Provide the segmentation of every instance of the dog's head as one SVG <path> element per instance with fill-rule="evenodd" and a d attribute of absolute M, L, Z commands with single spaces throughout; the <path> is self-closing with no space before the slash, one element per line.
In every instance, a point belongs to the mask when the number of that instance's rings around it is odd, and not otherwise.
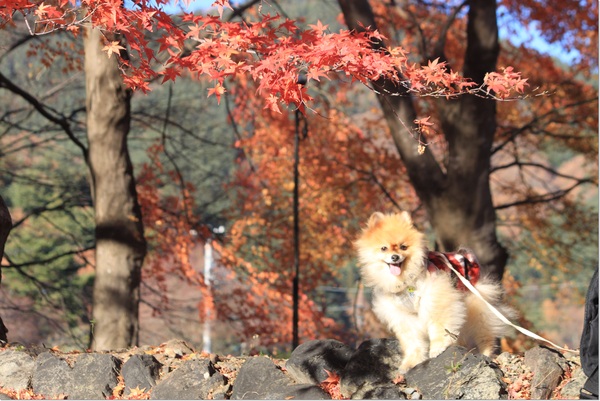
<path fill-rule="evenodd" d="M 354 243 L 361 267 L 361 273 L 366 285 L 372 287 L 377 287 L 389 292 L 396 292 L 400 291 L 416 278 L 425 268 L 426 249 L 423 235 L 414 226 L 410 215 L 406 212 L 394 214 L 384 214 L 376 211 L 369 219 L 366 226 L 359 237 Z"/>

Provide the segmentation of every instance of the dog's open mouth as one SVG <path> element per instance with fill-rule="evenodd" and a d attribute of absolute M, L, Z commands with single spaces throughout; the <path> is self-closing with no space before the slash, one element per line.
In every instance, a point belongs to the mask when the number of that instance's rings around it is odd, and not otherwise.
<path fill-rule="evenodd" d="M 389 269 L 390 269 L 390 273 L 395 276 L 399 276 L 401 273 L 401 271 L 402 263 L 388 263 Z"/>

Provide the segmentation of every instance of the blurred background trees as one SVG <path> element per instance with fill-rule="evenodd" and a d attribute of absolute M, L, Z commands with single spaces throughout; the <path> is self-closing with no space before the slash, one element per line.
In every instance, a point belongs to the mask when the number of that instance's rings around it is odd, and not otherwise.
<path fill-rule="evenodd" d="M 330 72 L 331 81 L 310 79 L 305 89 L 313 98 L 300 124 L 307 129 L 300 143 L 301 340 L 330 337 L 351 341 L 384 334 L 368 311 L 368 294 L 360 288 L 351 241 L 372 211 L 410 210 L 432 245 L 447 249 L 460 245 L 472 246 L 491 271 L 503 276 L 511 298 L 537 330 L 575 347 L 581 327 L 583 296 L 598 260 L 598 202 L 597 3 L 558 10 L 553 4 L 493 2 L 314 1 L 241 2 L 236 18 L 256 20 L 261 13 L 279 14 L 303 24 L 326 24 L 331 32 L 347 27 L 362 29 L 345 6 L 353 5 L 370 14 L 363 24 L 376 26 L 386 37 L 385 45 L 400 45 L 409 52 L 409 61 L 425 65 L 439 57 L 470 77 L 470 63 L 484 69 L 471 76 L 476 82 L 491 68 L 513 67 L 529 80 L 525 98 L 499 102 L 481 98 L 389 97 L 375 81 L 380 97 L 367 88 Z M 279 113 L 265 110 L 254 80 L 243 76 L 225 83 L 227 91 L 219 103 L 205 97 L 211 84 L 184 74 L 174 82 L 150 81 L 151 93 L 133 93 L 128 138 L 148 252 L 141 272 L 140 343 L 157 343 L 178 335 L 200 346 L 205 322 L 211 318 L 213 352 L 289 350 L 292 334 L 292 251 L 293 135 L 296 122 L 292 107 Z M 9 340 L 87 348 L 95 325 L 91 292 L 98 267 L 96 223 L 84 148 L 90 147 L 82 40 L 64 32 L 32 37 L 15 17 L 15 24 L 1 30 L 0 91 L 5 106 L 0 123 L 2 193 L 14 222 L 3 262 L 0 314 L 9 328 Z M 478 6 L 494 10 L 500 36 L 479 36 L 478 42 L 491 41 L 491 56 L 483 64 L 485 52 L 471 44 Z M 210 242 L 216 258 L 210 282 L 205 275 L 205 243 Z M 444 209 L 436 198 L 445 193 L 457 194 Z M 432 124 L 426 131 L 412 121 L 429 116 Z M 461 129 L 476 120 L 469 135 L 458 141 Z"/>

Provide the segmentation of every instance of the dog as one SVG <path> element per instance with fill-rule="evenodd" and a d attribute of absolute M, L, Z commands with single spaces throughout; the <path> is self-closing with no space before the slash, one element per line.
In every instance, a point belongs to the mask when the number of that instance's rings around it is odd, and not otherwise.
<path fill-rule="evenodd" d="M 436 357 L 452 344 L 457 344 L 489 356 L 495 354 L 497 339 L 509 333 L 509 328 L 497 318 L 481 300 L 465 288 L 461 290 L 456 284 L 455 273 L 433 267 L 429 254 L 439 256 L 444 254 L 428 251 L 424 235 L 415 228 L 408 211 L 394 214 L 373 213 L 354 244 L 357 253 L 361 276 L 365 285 L 373 290 L 373 311 L 378 318 L 398 338 L 403 356 L 398 373 L 403 374 L 426 359 Z M 514 310 L 504 303 L 501 283 L 483 276 L 474 286 L 485 300 L 494 306 L 509 319 L 514 318 Z M 471 251 L 463 249 L 452 255 L 466 266 L 470 261 L 479 267 Z"/>

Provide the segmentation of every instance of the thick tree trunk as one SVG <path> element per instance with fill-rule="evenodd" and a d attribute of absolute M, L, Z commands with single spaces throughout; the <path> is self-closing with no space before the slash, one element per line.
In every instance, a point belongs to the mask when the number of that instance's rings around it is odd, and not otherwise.
<path fill-rule="evenodd" d="M 146 251 L 140 207 L 138 203 L 132 165 L 127 146 L 127 138 L 130 127 L 130 91 L 124 87 L 115 56 L 108 58 L 106 53 L 101 50 L 103 46 L 100 30 L 87 28 L 84 40 L 85 58 L 87 124 L 89 148 L 88 159 L 91 175 L 91 185 L 95 211 L 96 235 L 96 273 L 94 285 L 93 304 L 92 348 L 96 350 L 106 350 L 129 347 L 138 343 L 138 316 L 141 270 Z"/>
<path fill-rule="evenodd" d="M 439 100 L 442 128 L 448 142 L 448 161 L 443 170 L 428 150 L 422 155 L 418 155 L 416 142 L 409 134 L 401 121 L 410 128 L 416 116 L 413 100 L 410 96 L 387 96 L 379 93 L 378 98 L 397 148 L 417 193 L 425 207 L 436 236 L 436 246 L 443 251 L 450 251 L 462 246 L 470 247 L 475 252 L 487 273 L 497 278 L 502 277 L 507 259 L 507 251 L 499 244 L 496 234 L 496 217 L 489 184 L 489 172 L 492 142 L 496 126 L 496 110 L 494 101 L 468 95 L 454 101 Z M 497 29 L 495 0 L 471 0 L 469 4 L 467 35 L 468 40 L 463 74 L 481 84 L 486 72 L 495 70 L 499 50 Z M 368 0 L 339 0 L 348 27 L 358 31 L 363 26 L 377 27 Z M 407 92 L 402 88 L 395 88 L 388 82 L 380 81 L 372 84 L 378 88 L 385 87 L 380 93 L 393 92 Z"/>
<path fill-rule="evenodd" d="M 3 199 L 0 195 L 0 262 L 3 257 L 5 244 L 9 234 L 12 228 L 12 221 L 10 213 Z M 7 342 L 7 334 L 8 330 L 5 326 L 1 318 L 0 319 L 0 345 L 1 345 Z M 1 268 L 0 269 L 0 283 L 2 279 Z"/>

